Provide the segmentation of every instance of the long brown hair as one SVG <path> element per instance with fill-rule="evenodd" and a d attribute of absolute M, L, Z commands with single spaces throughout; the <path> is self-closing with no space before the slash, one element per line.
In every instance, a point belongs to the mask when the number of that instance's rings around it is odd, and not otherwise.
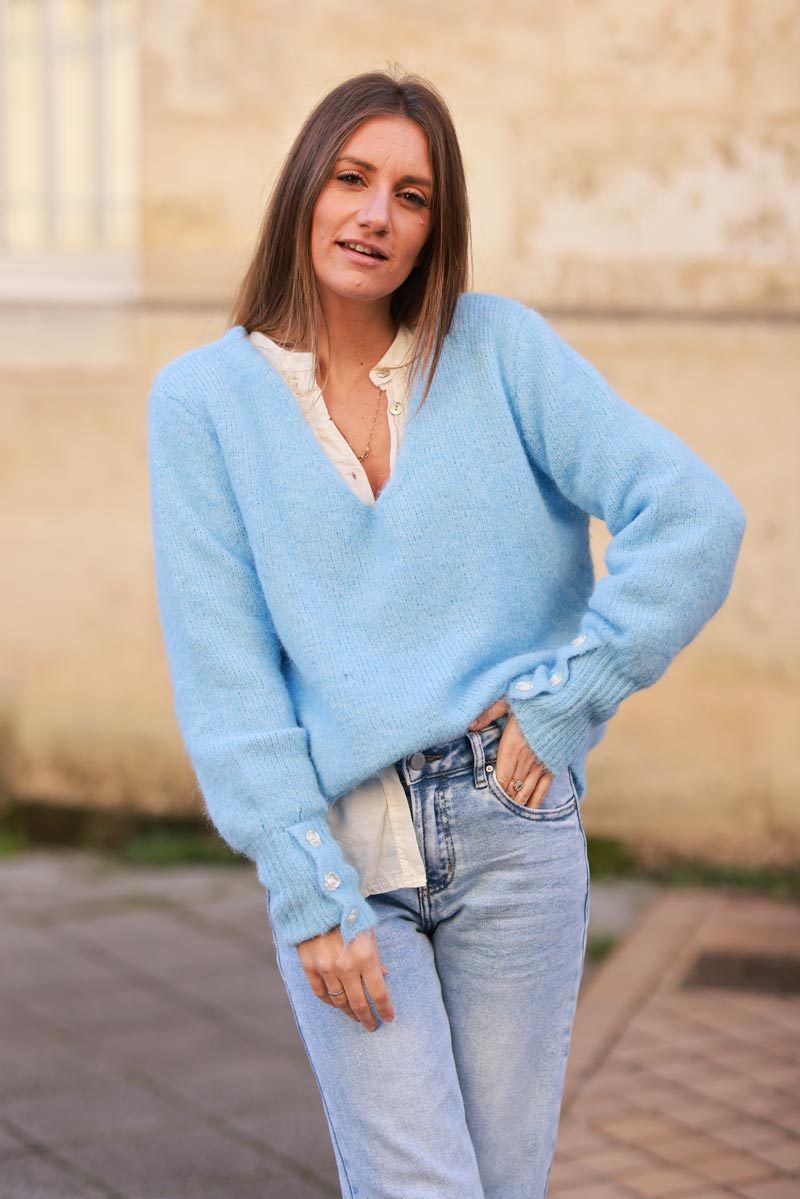
<path fill-rule="evenodd" d="M 422 399 L 427 396 L 459 296 L 468 288 L 471 252 L 468 202 L 462 158 L 454 125 L 445 101 L 431 83 L 413 74 L 379 71 L 357 75 L 336 86 L 312 110 L 291 147 L 265 211 L 255 253 L 233 301 L 230 325 L 242 325 L 248 333 L 257 330 L 287 345 L 310 344 L 317 365 L 318 328 L 325 319 L 311 257 L 311 229 L 314 206 L 346 141 L 364 121 L 379 115 L 403 116 L 417 123 L 427 138 L 433 174 L 430 232 L 417 266 L 391 296 L 391 313 L 396 325 L 404 322 L 413 328 L 411 384 L 425 363 L 429 367 Z"/>

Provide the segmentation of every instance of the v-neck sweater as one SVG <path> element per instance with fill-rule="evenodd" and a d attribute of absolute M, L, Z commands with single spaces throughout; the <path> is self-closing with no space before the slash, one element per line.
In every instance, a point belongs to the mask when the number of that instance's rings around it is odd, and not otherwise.
<path fill-rule="evenodd" d="M 179 726 L 212 822 L 231 847 L 253 860 L 270 897 L 270 917 L 290 945 L 338 927 L 346 943 L 377 921 L 325 820 L 329 804 L 361 781 L 417 750 L 456 738 L 487 705 L 504 695 L 532 749 L 552 774 L 570 765 L 582 800 L 586 759 L 624 698 L 653 684 L 721 606 L 729 592 L 747 518 L 731 488 L 678 436 L 627 402 L 542 314 L 504 297 L 467 292 L 460 297 L 427 400 L 417 379 L 396 466 L 373 506 L 358 500 L 324 452 L 284 380 L 255 349 L 241 325 L 164 365 L 154 378 L 147 413 L 154 557 L 159 606 Z M 589 514 L 604 520 L 612 536 L 604 557 L 608 574 L 595 582 L 589 539 Z"/>
<path fill-rule="evenodd" d="M 345 858 L 357 873 L 362 896 L 427 885 L 426 869 L 417 840 L 413 819 L 399 770 L 393 763 L 347 792 L 328 806 L 327 823 Z M 364 465 L 332 419 L 315 374 L 314 356 L 309 352 L 289 350 L 261 332 L 251 331 L 248 338 L 286 381 L 322 447 L 354 494 L 372 506 L 376 498 Z M 407 325 L 401 325 L 390 347 L 371 368 L 368 377 L 385 398 L 389 440 L 389 475 L 393 469 L 405 428 L 410 398 L 409 385 L 413 332 Z"/>

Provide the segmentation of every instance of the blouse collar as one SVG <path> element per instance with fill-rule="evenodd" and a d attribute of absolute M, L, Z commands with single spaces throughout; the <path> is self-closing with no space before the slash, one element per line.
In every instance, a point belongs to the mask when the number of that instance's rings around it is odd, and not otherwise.
<path fill-rule="evenodd" d="M 315 382 L 313 370 L 313 355 L 308 351 L 291 351 L 261 332 L 253 331 L 247 336 L 264 354 L 270 363 L 285 376 L 292 376 L 301 389 L 305 391 L 313 389 Z M 386 371 L 393 372 L 409 367 L 411 360 L 410 355 L 414 334 L 409 325 L 401 324 L 392 343 L 382 357 L 371 369 L 370 374 Z M 378 383 L 392 376 L 379 376 Z"/>

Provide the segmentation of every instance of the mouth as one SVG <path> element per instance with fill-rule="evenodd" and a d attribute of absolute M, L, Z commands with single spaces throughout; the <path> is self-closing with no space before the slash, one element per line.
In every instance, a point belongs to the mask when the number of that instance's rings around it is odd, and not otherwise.
<path fill-rule="evenodd" d="M 350 255 L 365 260 L 374 260 L 383 261 L 387 259 L 387 255 L 375 247 L 359 241 L 340 241 L 337 244 Z"/>

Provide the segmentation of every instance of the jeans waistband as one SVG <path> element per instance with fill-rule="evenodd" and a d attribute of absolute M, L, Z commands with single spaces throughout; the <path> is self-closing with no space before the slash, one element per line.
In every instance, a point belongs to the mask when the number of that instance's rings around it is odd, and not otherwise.
<path fill-rule="evenodd" d="M 400 759 L 395 763 L 404 782 L 409 785 L 427 777 L 451 773 L 473 767 L 475 786 L 487 786 L 485 764 L 496 760 L 498 744 L 508 718 L 505 714 L 497 720 L 477 731 L 469 731 L 453 740 L 417 751 Z"/>

